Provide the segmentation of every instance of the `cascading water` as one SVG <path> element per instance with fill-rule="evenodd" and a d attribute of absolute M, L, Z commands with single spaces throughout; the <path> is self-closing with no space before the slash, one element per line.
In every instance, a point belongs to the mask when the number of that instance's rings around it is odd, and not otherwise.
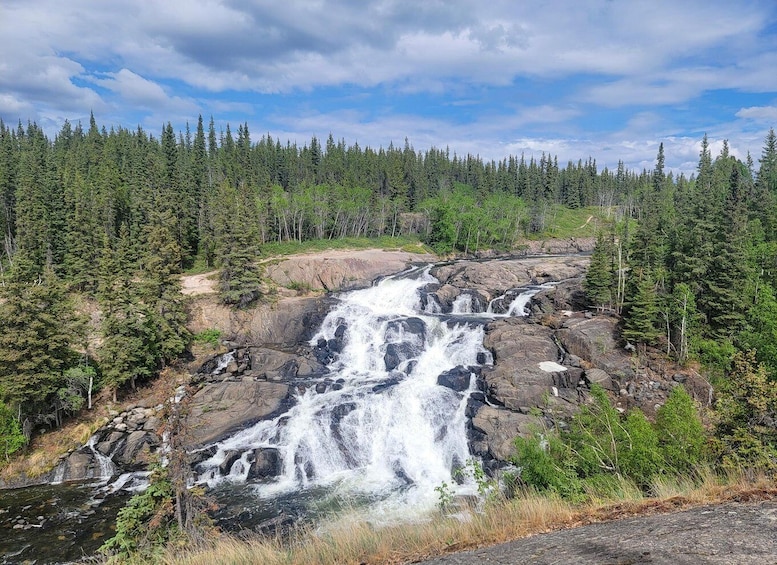
<path fill-rule="evenodd" d="M 352 503 L 369 502 L 370 514 L 380 520 L 405 519 L 431 509 L 440 499 L 435 488 L 446 482 L 454 494 L 473 494 L 477 486 L 454 476 L 454 470 L 464 465 L 469 457 L 465 413 L 469 396 L 476 384 L 475 373 L 470 373 L 469 387 L 460 392 L 437 383 L 439 375 L 457 367 L 472 368 L 492 358 L 482 345 L 484 333 L 482 320 L 467 321 L 465 316 L 452 317 L 438 314 L 422 304 L 421 289 L 437 281 L 426 267 L 384 279 L 377 286 L 340 295 L 340 302 L 327 316 L 310 345 L 331 352 L 328 375 L 304 388 L 291 409 L 275 419 L 263 421 L 219 443 L 214 455 L 198 465 L 198 481 L 214 486 L 225 481 L 240 482 L 248 480 L 251 467 L 256 458 L 271 456 L 277 460 L 278 475 L 253 486 L 260 498 L 291 497 L 306 491 Z M 472 314 L 472 299 L 468 296 L 456 307 L 460 314 Z"/>

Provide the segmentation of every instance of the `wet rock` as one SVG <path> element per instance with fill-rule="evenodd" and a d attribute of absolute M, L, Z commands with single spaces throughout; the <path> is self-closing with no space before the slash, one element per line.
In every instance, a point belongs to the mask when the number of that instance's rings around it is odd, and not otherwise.
<path fill-rule="evenodd" d="M 457 392 L 464 392 L 469 388 L 472 372 L 471 368 L 462 366 L 458 366 L 441 374 L 437 378 L 437 384 L 451 389 Z"/>
<path fill-rule="evenodd" d="M 400 366 L 404 362 L 414 358 L 418 356 L 421 350 L 418 346 L 406 342 L 404 343 L 391 343 L 387 345 L 384 357 L 385 366 L 387 371 L 392 371 Z"/>
<path fill-rule="evenodd" d="M 264 418 L 270 417 L 290 406 L 289 389 L 288 384 L 243 379 L 239 381 L 208 384 L 195 394 L 191 402 L 189 419 L 189 447 L 195 448 L 220 440 L 232 433 L 249 426 Z"/>
<path fill-rule="evenodd" d="M 282 473 L 282 458 L 279 451 L 273 448 L 259 448 L 254 450 L 253 461 L 249 468 L 247 480 L 259 480 L 276 477 Z"/>
<path fill-rule="evenodd" d="M 228 450 L 224 455 L 224 459 L 219 466 L 219 472 L 222 476 L 226 476 L 230 474 L 231 469 L 235 462 L 241 458 L 241 452 L 236 450 Z"/>

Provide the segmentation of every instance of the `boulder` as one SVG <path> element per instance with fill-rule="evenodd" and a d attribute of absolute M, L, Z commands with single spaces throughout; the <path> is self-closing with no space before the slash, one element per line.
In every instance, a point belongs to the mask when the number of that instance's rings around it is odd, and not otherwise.
<path fill-rule="evenodd" d="M 546 327 L 529 323 L 519 318 L 511 318 L 490 323 L 486 328 L 484 346 L 491 350 L 494 357 L 494 366 L 483 368 L 482 373 L 489 396 L 498 403 L 512 410 L 523 412 L 528 412 L 531 408 L 544 406 L 549 396 L 553 395 L 553 387 L 558 385 L 554 380 L 553 373 L 542 369 L 540 363 L 557 360 L 560 352 L 553 340 L 552 330 Z"/>
<path fill-rule="evenodd" d="M 283 461 L 279 451 L 273 448 L 259 448 L 254 450 L 254 459 L 250 466 L 247 476 L 248 480 L 260 480 L 275 477 L 281 474 Z"/>
<path fill-rule="evenodd" d="M 124 468 L 128 468 L 149 463 L 150 461 L 149 454 L 161 443 L 159 438 L 156 434 L 140 430 L 130 432 L 124 444 L 113 456 L 113 461 Z"/>
<path fill-rule="evenodd" d="M 392 371 L 400 366 L 404 362 L 417 357 L 421 350 L 419 346 L 407 342 L 401 343 L 391 343 L 386 346 L 384 357 L 385 366 L 387 371 Z"/>
<path fill-rule="evenodd" d="M 464 392 L 469 388 L 471 377 L 473 371 L 471 367 L 457 366 L 439 375 L 437 379 L 437 384 L 451 389 L 457 392 Z"/>
<path fill-rule="evenodd" d="M 535 416 L 518 413 L 505 409 L 486 405 L 482 405 L 472 419 L 472 426 L 474 430 L 484 434 L 488 452 L 491 457 L 501 461 L 507 461 L 515 453 L 514 440 L 518 435 L 528 435 L 532 432 L 533 426 L 539 425 L 539 420 Z"/>
<path fill-rule="evenodd" d="M 557 336 L 564 347 L 568 352 L 587 361 L 596 368 L 601 369 L 611 375 L 623 380 L 634 377 L 630 355 L 617 344 L 614 338 L 618 319 L 608 316 L 595 316 L 590 318 L 580 317 L 573 317 L 565 320 L 561 329 L 557 330 Z"/>
<path fill-rule="evenodd" d="M 188 420 L 189 432 L 188 442 L 190 448 L 197 448 L 222 439 L 232 433 L 252 425 L 258 421 L 272 416 L 290 406 L 289 388 L 287 384 L 247 379 L 238 381 L 207 384 L 192 397 Z"/>

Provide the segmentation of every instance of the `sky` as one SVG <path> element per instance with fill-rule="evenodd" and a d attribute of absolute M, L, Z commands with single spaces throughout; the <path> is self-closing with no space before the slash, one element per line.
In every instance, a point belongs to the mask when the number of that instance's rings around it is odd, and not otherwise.
<path fill-rule="evenodd" d="M 660 142 L 664 144 L 667 168 L 691 174 L 697 166 L 701 138 L 707 133 L 714 156 L 727 138 L 731 153 L 744 160 L 749 150 L 757 165 L 768 130 L 777 125 L 777 1 L 736 0 L 339 0 L 0 0 L 0 116 L 8 125 L 35 120 L 52 137 L 66 121 L 87 123 L 92 111 L 99 125 L 144 129 L 157 136 L 168 121 L 178 132 L 212 116 L 219 130 L 247 122 L 253 142 L 265 134 L 304 145 L 315 135 L 322 143 L 328 136 L 375 148 L 408 142 L 419 152 L 433 146 L 497 161 L 512 154 L 538 158 L 544 152 L 558 157 L 560 164 L 594 157 L 600 167 L 615 168 L 620 159 L 632 170 L 653 169 Z"/>

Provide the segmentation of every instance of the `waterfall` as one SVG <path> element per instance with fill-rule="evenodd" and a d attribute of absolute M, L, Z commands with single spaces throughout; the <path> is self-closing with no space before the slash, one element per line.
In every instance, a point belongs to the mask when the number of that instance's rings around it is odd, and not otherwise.
<path fill-rule="evenodd" d="M 91 451 L 93 457 L 98 467 L 96 470 L 98 474 L 96 474 L 95 478 L 108 479 L 112 478 L 116 473 L 116 467 L 111 458 L 102 454 L 95 446 L 99 438 L 100 437 L 96 434 L 90 437 L 86 445 Z"/>
<path fill-rule="evenodd" d="M 434 488 L 446 482 L 454 494 L 474 494 L 477 485 L 454 478 L 454 470 L 464 465 L 470 456 L 466 430 L 466 409 L 469 397 L 476 385 L 475 373 L 470 371 L 469 388 L 459 392 L 438 384 L 439 375 L 454 368 L 474 368 L 492 357 L 483 346 L 483 315 L 450 317 L 435 312 L 422 297 L 423 288 L 437 281 L 425 267 L 383 279 L 373 287 L 339 295 L 339 301 L 310 342 L 312 346 L 335 352 L 328 374 L 299 393 L 293 407 L 275 419 L 263 421 L 217 444 L 215 454 L 198 466 L 198 482 L 214 486 L 225 481 L 242 482 L 250 479 L 252 466 L 259 458 L 276 460 L 276 476 L 257 483 L 254 488 L 259 497 L 270 498 L 311 491 L 351 501 L 369 501 L 372 515 L 387 519 L 408 517 L 433 508 L 440 497 Z M 461 314 L 472 313 L 472 297 L 466 296 L 456 308 Z"/>

